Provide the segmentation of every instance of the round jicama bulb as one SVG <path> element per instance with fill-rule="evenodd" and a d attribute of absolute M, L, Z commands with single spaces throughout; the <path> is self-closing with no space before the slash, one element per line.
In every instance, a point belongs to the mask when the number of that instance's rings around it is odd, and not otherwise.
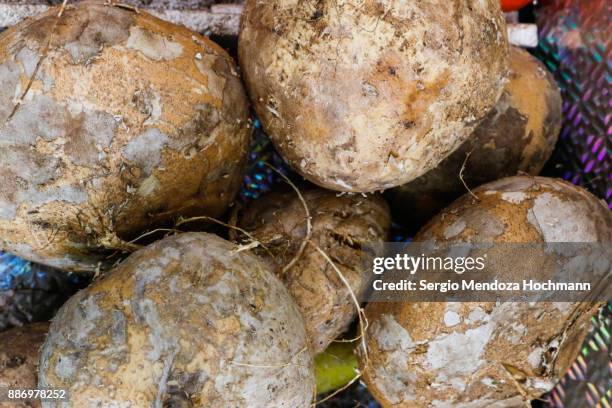
<path fill-rule="evenodd" d="M 359 300 L 368 286 L 371 277 L 368 265 L 386 239 L 391 222 L 387 204 L 381 196 L 341 195 L 321 189 L 314 189 L 303 192 L 303 203 L 293 191 L 286 193 L 274 192 L 257 200 L 240 216 L 239 225 L 262 245 L 254 250 L 266 261 L 285 284 L 294 298 L 305 320 L 307 330 L 313 349 L 316 353 L 322 352 L 335 339 L 346 330 L 355 317 L 357 310 L 353 296 Z M 306 214 L 304 204 L 308 207 L 310 215 L 311 233 L 307 238 Z"/>
<path fill-rule="evenodd" d="M 501 98 L 464 144 L 440 163 L 437 167 L 411 182 L 388 191 L 389 202 L 395 216 L 409 225 L 422 225 L 446 206 L 466 192 L 466 188 L 474 188 L 484 183 L 520 173 L 536 175 L 540 172 L 552 153 L 561 127 L 562 113 L 562 101 L 559 89 L 553 77 L 540 62 L 527 52 L 512 46 L 509 61 L 509 77 Z"/>
<path fill-rule="evenodd" d="M 370 303 L 365 310 L 370 326 L 367 333 L 368 359 L 361 353 L 360 362 L 367 386 L 384 407 L 464 407 L 477 408 L 522 406 L 550 390 L 574 360 L 590 328 L 589 319 L 602 306 L 601 302 L 526 302 L 412 302 Z M 586 191 L 564 181 L 540 177 L 516 176 L 486 184 L 457 200 L 427 224 L 414 238 L 414 242 L 432 242 L 440 244 L 483 243 L 495 245 L 514 243 L 586 243 L 609 244 L 612 240 L 612 216 L 607 206 Z M 530 267 L 536 275 L 538 266 L 547 259 L 555 264 L 561 260 L 558 254 L 536 250 L 530 259 L 507 259 L 520 273 Z M 512 257 L 513 252 L 509 250 L 505 257 Z"/>
<path fill-rule="evenodd" d="M 384 189 L 407 183 L 434 167 L 464 141 L 497 101 L 503 90 L 508 50 L 505 22 L 497 0 L 467 1 L 385 1 L 361 2 L 322 0 L 295 1 L 283 0 L 260 1 L 248 0 L 245 5 L 239 40 L 239 58 L 246 86 L 263 126 L 285 159 L 303 176 L 322 187 L 340 191 L 367 192 Z"/>
<path fill-rule="evenodd" d="M 312 356 L 302 318 L 296 305 L 285 287 L 257 257 L 214 235 L 203 233 L 186 233 L 166 238 L 135 252 L 117 267 L 71 298 L 54 318 L 41 356 L 39 386 L 66 389 L 70 396 L 67 407 L 102 406 L 168 406 L 213 407 L 245 406 L 294 408 L 309 407 L 315 386 Z"/>
<path fill-rule="evenodd" d="M 108 3 L 96 1 L 67 5 L 60 17 L 57 6 L 0 33 L 0 178 L 0 249 L 36 262 L 71 271 L 92 271 L 106 266 L 109 255 L 135 249 L 129 242 L 149 229 L 167 224 L 180 216 L 204 215 L 217 216 L 226 210 L 240 186 L 249 140 L 247 99 L 231 57 L 210 40 L 185 28 L 157 19 L 142 11 L 134 11 Z"/>

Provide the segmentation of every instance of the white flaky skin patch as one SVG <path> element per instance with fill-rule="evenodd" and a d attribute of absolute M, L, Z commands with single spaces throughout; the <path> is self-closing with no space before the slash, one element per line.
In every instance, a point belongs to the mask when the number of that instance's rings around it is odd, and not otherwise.
<path fill-rule="evenodd" d="M 596 241 L 596 227 L 592 218 L 579 207 L 583 207 L 586 211 L 586 207 L 580 205 L 572 202 L 568 202 L 552 193 L 545 192 L 536 198 L 528 218 L 533 225 L 541 230 L 546 242 L 568 242 L 568 240 L 575 242 L 592 242 Z"/>
<path fill-rule="evenodd" d="M 420 240 L 432 240 L 442 242 L 510 242 L 517 243 L 540 242 L 556 243 L 571 242 L 609 242 L 612 238 L 612 218 L 606 205 L 585 190 L 564 181 L 543 177 L 515 176 L 500 179 L 483 185 L 472 191 L 478 197 L 478 201 L 470 194 L 466 194 L 444 210 L 427 227 L 419 232 Z"/>
<path fill-rule="evenodd" d="M 380 391 L 387 399 L 393 403 L 398 403 L 404 400 L 414 399 L 413 388 L 412 384 L 416 381 L 416 375 L 408 370 L 408 363 L 407 358 L 415 346 L 408 332 L 390 315 L 383 315 L 380 320 L 376 321 L 372 327 L 372 333 L 380 348 L 388 354 L 385 363 L 377 367 L 374 374 L 378 378 L 383 378 L 388 380 L 380 382 Z"/>
<path fill-rule="evenodd" d="M 61 308 L 54 320 L 42 352 L 39 381 L 40 387 L 68 388 L 71 398 L 67 404 L 47 402 L 46 407 L 126 406 L 159 407 L 170 405 L 212 407 L 242 406 L 296 408 L 309 407 L 314 387 L 313 361 L 302 317 L 285 287 L 259 259 L 246 251 L 236 252 L 237 246 L 214 235 L 202 233 L 186 233 L 159 241 L 133 254 L 118 267 L 72 298 Z"/>
<path fill-rule="evenodd" d="M 179 57 L 183 53 L 183 48 L 180 43 L 175 42 L 168 39 L 163 36 L 153 33 L 138 27 L 130 27 L 130 37 L 129 35 L 126 45 L 127 48 L 136 50 L 142 52 L 147 58 L 158 61 L 161 60 L 171 60 Z"/>
<path fill-rule="evenodd" d="M 497 1 L 485 0 L 477 7 L 465 0 L 453 0 L 441 8 L 438 1 L 373 1 L 358 4 L 352 1 L 310 0 L 297 2 L 285 0 L 263 1 L 251 0 L 246 2 L 239 42 L 239 56 L 246 83 L 263 124 L 282 154 L 296 170 L 315 183 L 334 190 L 364 192 L 384 189 L 408 182 L 434 167 L 462 143 L 500 97 L 506 72 L 507 44 L 505 24 Z"/>
<path fill-rule="evenodd" d="M 370 349 L 369 364 L 361 360 L 368 386 L 385 407 L 514 407 L 513 403 L 523 400 L 514 385 L 513 376 L 520 375 L 526 378 L 522 383 L 524 390 L 534 398 L 551 389 L 564 368 L 554 364 L 570 364 L 556 352 L 570 316 L 578 306 L 575 302 L 572 307 L 562 312 L 551 303 L 463 303 L 455 310 L 462 322 L 448 326 L 448 315 L 455 312 L 446 310 L 443 303 L 398 304 L 394 309 L 402 314 L 384 312 L 371 322 L 368 339 Z M 588 317 L 592 312 L 587 312 L 585 317 L 568 330 L 582 339 L 588 330 Z M 400 324 L 397 316 L 421 317 Z"/>

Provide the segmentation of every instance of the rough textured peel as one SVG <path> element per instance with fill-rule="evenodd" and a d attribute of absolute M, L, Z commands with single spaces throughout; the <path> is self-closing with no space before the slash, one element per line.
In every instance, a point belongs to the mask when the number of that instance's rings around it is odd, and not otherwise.
<path fill-rule="evenodd" d="M 303 205 L 294 192 L 269 194 L 254 202 L 239 220 L 240 226 L 246 230 L 266 248 L 260 247 L 255 250 L 273 269 L 285 284 L 296 301 L 305 320 L 308 334 L 314 351 L 321 352 L 346 329 L 355 316 L 357 311 L 348 289 L 328 261 L 318 252 L 317 247 L 322 249 L 333 261 L 347 281 L 358 299 L 369 284 L 370 274 L 368 266 L 376 248 L 385 241 L 390 227 L 390 217 L 387 203 L 378 195 L 364 197 L 360 195 L 348 195 L 338 196 L 333 192 L 317 189 L 303 192 L 303 196 L 312 218 L 312 230 L 309 242 L 293 266 L 284 272 L 284 267 L 296 256 L 306 235 L 306 220 Z"/>
<path fill-rule="evenodd" d="M 388 191 L 389 202 L 395 216 L 410 224 L 421 225 L 447 205 L 467 191 L 464 182 L 470 188 L 504 177 L 515 175 L 520 172 L 537 175 L 552 153 L 561 127 L 562 113 L 562 100 L 558 86 L 552 76 L 541 63 L 526 51 L 512 46 L 509 61 L 509 76 L 502 95 L 495 106 L 462 146 L 441 162 L 437 167 L 411 182 Z"/>
<path fill-rule="evenodd" d="M 505 23 L 497 0 L 350 1 L 342 0 L 248 0 L 245 5 L 239 40 L 239 57 L 244 79 L 262 124 L 285 159 L 299 172 L 314 183 L 333 190 L 366 192 L 390 188 L 410 181 L 434 167 L 465 140 L 476 125 L 494 105 L 503 89 L 508 49 Z"/>
<path fill-rule="evenodd" d="M 31 260 L 67 270 L 94 270 L 105 257 L 117 250 L 131 249 L 125 243 L 145 230 L 168 222 L 179 215 L 218 215 L 226 209 L 240 185 L 242 168 L 247 153 L 249 133 L 247 100 L 233 61 L 221 48 L 206 38 L 185 28 L 162 21 L 143 12 L 136 12 L 100 2 L 86 2 L 67 6 L 60 18 L 55 7 L 0 34 L 0 179 L 0 248 Z"/>
<path fill-rule="evenodd" d="M 302 318 L 293 300 L 283 285 L 258 258 L 246 251 L 237 252 L 237 246 L 214 235 L 202 233 L 185 233 L 161 240 L 134 253 L 116 268 L 73 297 L 62 307 L 53 321 L 41 357 L 39 385 L 45 387 L 68 388 L 71 398 L 68 407 L 115 406 L 164 407 L 169 406 L 194 407 L 279 407 L 290 408 L 309 407 L 315 387 L 312 358 Z"/>
<path fill-rule="evenodd" d="M 369 360 L 359 359 L 367 386 L 384 407 L 432 407 L 507 408 L 522 407 L 529 401 L 550 390 L 576 357 L 590 326 L 589 320 L 602 304 L 595 302 L 403 302 L 390 303 L 370 303 L 365 310 L 371 325 L 368 334 Z M 564 181 L 539 177 L 516 176 L 486 184 L 461 198 L 440 213 L 415 236 L 415 242 L 458 243 L 462 242 L 491 243 L 592 242 L 607 243 L 612 242 L 612 217 L 605 204 L 584 190 Z M 516 259 L 517 268 L 540 261 L 535 259 Z"/>

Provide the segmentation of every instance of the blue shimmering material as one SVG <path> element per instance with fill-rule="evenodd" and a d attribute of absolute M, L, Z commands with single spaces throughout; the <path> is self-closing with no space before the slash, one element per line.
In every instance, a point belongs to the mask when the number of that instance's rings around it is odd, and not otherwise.
<path fill-rule="evenodd" d="M 11 327 L 25 324 L 29 322 L 48 320 L 55 312 L 59 306 L 78 290 L 84 287 L 90 282 L 91 276 L 87 274 L 78 274 L 61 272 L 51 268 L 29 262 L 16 256 L 0 251 L 0 331 Z"/>
<path fill-rule="evenodd" d="M 20 280 L 32 282 L 32 265 L 31 263 L 13 255 L 6 253 L 0 252 L 0 290 L 8 290 L 13 289 L 16 285 L 16 281 Z"/>
<path fill-rule="evenodd" d="M 32 263 L 14 255 L 0 251 L 0 291 L 20 289 L 35 289 L 40 287 L 42 282 L 44 282 L 49 276 L 53 275 L 54 277 L 61 276 L 62 283 L 68 286 L 81 287 L 90 281 L 90 276 L 87 274 L 65 273 L 56 271 L 51 268 L 38 265 Z"/>
<path fill-rule="evenodd" d="M 558 82 L 563 98 L 563 126 L 557 147 L 545 171 L 547 175 L 560 177 L 582 186 L 607 201 L 612 209 L 612 115 L 609 110 L 612 105 L 612 76 L 610 68 L 612 64 L 612 55 L 609 16 L 609 0 L 547 0 L 536 10 L 536 20 L 539 32 L 539 46 L 533 53 L 545 63 Z"/>
<path fill-rule="evenodd" d="M 256 118 L 253 121 L 254 129 L 250 155 L 248 161 L 246 174 L 243 182 L 243 186 L 239 194 L 239 200 L 241 204 L 245 205 L 271 190 L 275 183 L 279 182 L 279 176 L 264 163 L 267 163 L 274 167 L 282 173 L 286 175 L 290 173 L 288 166 L 274 148 L 272 143 L 262 129 L 260 120 Z"/>

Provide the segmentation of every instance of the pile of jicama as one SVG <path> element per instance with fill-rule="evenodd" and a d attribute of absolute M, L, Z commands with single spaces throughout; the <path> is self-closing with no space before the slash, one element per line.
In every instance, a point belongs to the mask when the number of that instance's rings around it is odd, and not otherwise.
<path fill-rule="evenodd" d="M 0 338 L 0 387 L 67 389 L 69 399 L 43 402 L 48 407 L 307 407 L 317 402 L 313 358 L 347 333 L 353 321 L 359 322 L 356 338 L 360 375 L 383 407 L 521 406 L 549 390 L 575 357 L 597 303 L 377 303 L 362 309 L 359 301 L 373 277 L 366 266 L 389 234 L 392 218 L 421 228 L 414 241 L 460 242 L 612 242 L 612 218 L 607 207 L 587 192 L 564 182 L 537 176 L 552 152 L 561 124 L 561 95 L 549 73 L 527 52 L 508 46 L 504 17 L 497 0 L 350 1 L 340 0 L 247 0 L 242 18 L 237 62 L 209 38 L 124 5 L 92 1 L 55 7 L 0 33 L 0 250 L 65 271 L 96 273 L 93 283 L 66 302 L 50 324 L 4 332 Z M 254 108 L 265 130 L 286 162 L 307 181 L 291 181 L 243 209 L 234 202 L 244 174 L 252 128 L 249 107 Z M 31 354 L 42 344 L 40 359 Z"/>

